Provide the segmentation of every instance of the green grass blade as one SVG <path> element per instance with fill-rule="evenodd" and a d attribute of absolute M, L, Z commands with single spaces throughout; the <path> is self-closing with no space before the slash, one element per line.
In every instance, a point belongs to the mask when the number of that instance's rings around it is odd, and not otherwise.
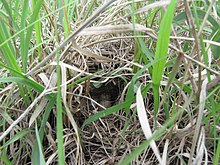
<path fill-rule="evenodd" d="M 0 51 L 2 52 L 2 57 L 5 63 L 7 63 L 7 65 L 18 71 L 20 71 L 21 70 L 16 61 L 16 60 L 15 56 L 14 56 L 12 51 L 9 46 L 9 43 L 6 43 L 5 45 L 1 47 Z M 3 31 L 4 28 L 6 28 L 4 24 L 2 23 L 0 23 L 0 43 L 4 42 L 6 39 L 4 35 L 5 33 Z"/>
<path fill-rule="evenodd" d="M 56 106 L 57 114 L 56 118 L 57 136 L 58 160 L 58 164 L 61 165 L 65 165 L 65 155 L 64 151 L 65 149 L 63 143 L 63 122 L 62 115 L 63 111 L 62 106 L 61 87 L 60 88 L 61 82 L 61 69 L 59 63 L 59 53 L 61 52 L 56 51 L 56 58 L 57 66 L 56 64 L 57 80 L 57 91 Z M 58 31 L 57 26 L 55 26 L 56 40 L 59 41 L 58 38 Z"/>
<path fill-rule="evenodd" d="M 9 77 L 5 78 L 0 78 L 0 82 L 6 82 L 4 83 L 9 82 L 14 82 L 18 84 L 22 84 L 28 86 L 28 87 L 32 87 L 34 89 L 38 92 L 42 92 L 42 90 L 38 88 L 35 86 L 33 86 L 37 83 L 32 82 L 27 79 L 26 79 L 19 77 Z"/>
<path fill-rule="evenodd" d="M 9 43 L 7 43 L 3 45 L 0 50 L 1 52 L 3 61 L 9 66 L 15 70 L 18 70 L 16 71 L 21 72 L 21 70 L 16 61 L 16 59 L 12 51 L 9 46 Z M 23 87 L 21 85 L 17 85 L 19 86 L 19 91 L 24 100 L 25 104 L 28 105 L 29 105 L 29 99 L 25 94 Z M 3 33 L 2 29 L 7 29 L 4 24 L 0 22 L 0 43 L 4 42 L 6 39 L 4 35 L 4 31 Z"/>
<path fill-rule="evenodd" d="M 13 165 L 10 161 L 8 157 L 8 155 L 3 155 L 0 157 L 0 161 L 1 159 L 5 164 L 6 165 Z"/>
<path fill-rule="evenodd" d="M 35 165 L 46 165 L 46 164 L 43 153 L 42 148 L 41 142 L 39 134 L 37 127 L 37 122 L 35 122 L 35 126 L 36 140 L 36 145 L 37 143 L 36 147 L 37 146 L 33 152 L 37 155 L 34 155 L 35 158 L 37 158 L 33 160 L 32 158 L 32 164 Z"/>
<path fill-rule="evenodd" d="M 36 39 L 36 44 L 38 45 L 37 50 L 38 48 L 38 53 L 40 57 L 39 56 L 39 61 L 43 60 L 42 59 L 42 52 L 41 43 L 42 45 L 41 36 L 42 35 L 41 28 L 41 23 L 42 22 L 39 21 L 35 22 L 35 31 L 36 35 L 35 33 Z M 34 0 L 33 3 L 33 9 L 34 9 L 36 4 L 36 0 Z M 36 20 L 40 20 L 40 13 L 39 13 L 36 18 Z"/>
<path fill-rule="evenodd" d="M 157 59 L 167 56 L 168 49 L 169 39 L 173 17 L 176 5 L 176 0 L 172 0 L 162 20 L 159 33 L 156 47 L 156 51 L 154 59 Z M 162 59 L 157 63 L 153 65 L 152 78 L 153 87 L 154 99 L 154 112 L 156 117 L 156 113 L 157 114 L 159 106 L 159 90 L 160 82 L 162 78 L 164 68 L 166 60 L 167 59 Z"/>
<path fill-rule="evenodd" d="M 7 26 L 11 28 L 8 28 L 8 32 L 5 27 L 5 34 L 4 32 L 5 38 L 10 38 L 10 36 L 14 34 L 14 31 L 18 29 L 18 27 L 14 20 L 12 16 L 12 14 L 11 10 L 8 5 L 11 5 L 9 4 L 4 0 L 2 0 L 4 8 L 5 8 L 6 12 L 6 13 L 3 14 L 3 16 L 4 17 L 0 17 L 7 25 Z M 15 51 L 12 40 L 10 40 L 12 41 L 8 43 L 9 46 L 11 51 L 12 51 L 15 56 L 15 52 L 14 54 Z M 3 13 L 3 11 L 1 12 Z"/>
<path fill-rule="evenodd" d="M 134 101 L 135 97 L 133 95 L 133 97 L 126 101 L 122 103 L 111 107 L 106 109 L 106 110 L 101 111 L 92 116 L 86 120 L 85 121 L 82 126 L 83 127 L 84 127 L 89 124 L 93 122 L 94 121 L 98 120 L 100 118 L 107 116 L 120 110 L 121 109 L 125 108 L 129 105 Z"/>
<path fill-rule="evenodd" d="M 25 40 L 25 33 L 23 30 L 20 34 L 20 41 L 21 49 L 20 47 L 21 53 L 20 52 L 21 56 L 22 62 L 23 67 L 22 68 L 23 72 L 25 72 L 27 64 L 27 58 L 26 51 L 28 51 L 28 47 L 29 49 L 28 45 Z M 23 5 L 23 7 L 21 19 L 21 29 L 24 29 L 26 25 L 27 18 L 28 8 L 29 10 L 28 5 L 28 0 L 24 0 Z"/>
<path fill-rule="evenodd" d="M 56 103 L 57 102 L 56 106 L 57 110 L 57 137 L 58 143 L 57 141 L 58 145 L 58 161 L 60 165 L 64 165 L 65 163 L 64 154 L 63 137 L 63 127 L 62 114 L 63 110 L 62 107 L 62 103 L 60 83 L 60 70 L 58 65 L 57 69 L 57 73 L 58 77 L 57 81 L 58 89 L 57 95 L 57 99 Z"/>
<path fill-rule="evenodd" d="M 127 156 L 121 161 L 117 164 L 119 165 L 126 165 L 130 164 L 132 160 L 136 158 L 137 156 L 143 152 L 143 150 L 147 149 L 149 147 L 150 143 L 153 138 L 150 139 L 144 142 L 138 147 L 133 151 L 132 152 L 132 153 Z"/>
<path fill-rule="evenodd" d="M 38 92 L 42 92 L 44 89 L 44 87 L 40 84 L 29 78 L 28 78 L 25 76 L 20 72 L 1 63 L 0 62 L 0 66 L 4 67 L 5 68 L 13 74 L 14 75 L 18 77 L 15 77 L 1 78 L 2 83 L 3 82 L 9 82 L 24 83 L 30 87 L 34 89 Z"/>
<path fill-rule="evenodd" d="M 11 144 L 20 139 L 26 135 L 28 135 L 26 134 L 30 131 L 28 130 L 23 130 L 20 132 L 15 134 L 17 135 L 14 136 L 4 144 L 0 147 L 0 150 L 6 147 Z"/>
<path fill-rule="evenodd" d="M 45 112 L 43 116 L 43 118 L 41 122 L 41 126 L 39 132 L 39 140 L 35 142 L 33 151 L 31 157 L 32 162 L 36 162 L 38 160 L 39 154 L 38 145 L 42 143 L 44 135 L 44 134 L 46 123 L 47 122 L 52 109 L 56 102 L 56 97 L 54 97 L 51 99 L 50 100 L 45 110 Z"/>
<path fill-rule="evenodd" d="M 63 19 L 62 20 L 64 28 L 64 37 L 67 38 L 71 30 L 70 22 L 68 21 L 71 19 L 68 19 L 72 16 L 68 15 L 68 9 L 67 5 L 64 4 L 68 2 L 64 0 L 62 1 L 63 11 L 62 9 Z"/>
<path fill-rule="evenodd" d="M 26 38 L 23 31 L 20 36 L 21 36 L 21 54 L 23 66 L 23 68 L 22 68 L 24 73 L 26 72 L 27 66 L 27 62 L 29 46 L 32 34 L 33 28 L 34 28 L 33 23 L 35 22 L 37 18 L 41 7 L 43 3 L 43 0 L 38 0 L 34 6 L 33 13 L 31 16 L 31 18 L 29 24 L 33 24 L 33 25 L 29 27 L 28 27 L 26 35 Z M 25 12 L 24 13 L 24 18 L 22 18 L 22 23 L 23 21 L 26 17 Z M 23 29 L 25 25 L 23 25 L 22 28 Z M 27 10 L 27 8 L 23 9 L 26 10 Z"/>
<path fill-rule="evenodd" d="M 214 156 L 214 165 L 218 165 L 220 156 L 220 138 L 219 138 L 217 147 L 216 152 Z"/>
<path fill-rule="evenodd" d="M 41 126 L 39 132 L 39 134 L 41 142 L 42 142 L 44 135 L 44 130 L 46 126 L 46 122 L 47 122 L 52 109 L 56 102 L 56 98 L 55 96 L 51 99 L 50 100 L 45 110 L 44 117 L 43 115 L 43 120 L 41 122 Z"/>

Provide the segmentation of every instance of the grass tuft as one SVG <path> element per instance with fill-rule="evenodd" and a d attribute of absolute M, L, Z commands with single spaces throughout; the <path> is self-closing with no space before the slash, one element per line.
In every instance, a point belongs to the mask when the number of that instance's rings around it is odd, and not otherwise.
<path fill-rule="evenodd" d="M 216 0 L 206 1 L 145 1 L 121 1 L 111 0 L 105 1 L 90 0 L 86 1 L 82 0 L 73 1 L 65 0 L 16 0 L 12 1 L 0 0 L 0 164 L 76 164 L 80 165 L 89 164 L 162 164 L 219 164 L 220 148 L 220 112 L 220 75 L 219 56 L 220 40 L 219 5 Z"/>

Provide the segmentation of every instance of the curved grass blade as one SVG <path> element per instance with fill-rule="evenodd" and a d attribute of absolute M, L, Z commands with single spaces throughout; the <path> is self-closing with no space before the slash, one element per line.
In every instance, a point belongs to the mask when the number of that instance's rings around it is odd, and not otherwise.
<path fill-rule="evenodd" d="M 24 130 L 20 131 L 18 134 L 17 132 L 15 136 L 14 136 L 3 145 L 0 147 L 0 151 L 1 150 L 5 147 L 6 147 L 11 144 L 15 142 L 20 139 L 26 135 L 28 135 L 26 134 L 30 131 L 28 130 Z"/>
<path fill-rule="evenodd" d="M 148 119 L 144 104 L 143 99 L 141 92 L 141 86 L 140 86 L 137 91 L 136 99 L 137 107 L 137 111 L 139 120 L 143 131 L 146 138 L 146 139 L 150 139 L 152 137 L 152 133 Z M 160 164 L 160 165 L 164 164 L 162 162 L 162 158 L 161 158 L 159 150 L 154 140 L 153 139 L 150 143 L 150 145 L 152 149 Z"/>
<path fill-rule="evenodd" d="M 19 84 L 23 84 L 34 89 L 34 90 L 38 92 L 42 92 L 44 88 L 35 82 L 30 80 L 31 79 L 27 79 L 19 77 L 9 77 L 5 78 L 0 78 L 0 82 L 14 82 Z M 35 86 L 36 85 L 38 86 Z"/>
<path fill-rule="evenodd" d="M 82 126 L 82 128 L 91 123 L 97 120 L 98 119 L 109 115 L 120 110 L 121 109 L 125 108 L 126 107 L 132 103 L 135 97 L 133 95 L 133 98 L 132 98 L 127 101 L 117 105 L 111 107 L 106 109 L 106 110 L 101 111 L 92 116 L 86 120 L 85 121 Z"/>
<path fill-rule="evenodd" d="M 44 89 L 44 87 L 40 84 L 32 80 L 24 75 L 23 74 L 23 73 L 16 70 L 7 66 L 0 62 L 0 66 L 4 67 L 5 68 L 13 74 L 14 75 L 19 77 L 12 77 L 4 78 L 0 78 L 0 82 L 10 82 L 23 83 L 32 88 L 37 92 L 42 92 Z"/>

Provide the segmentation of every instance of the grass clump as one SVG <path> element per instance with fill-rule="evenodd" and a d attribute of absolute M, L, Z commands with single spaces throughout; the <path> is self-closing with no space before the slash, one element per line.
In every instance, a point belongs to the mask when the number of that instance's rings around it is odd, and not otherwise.
<path fill-rule="evenodd" d="M 220 150 L 220 132 L 219 123 L 220 119 L 219 106 L 220 78 L 219 55 L 218 50 L 220 45 L 219 28 L 219 6 L 216 1 L 199 1 L 185 2 L 172 0 L 159 2 L 153 1 L 136 1 L 116 0 L 104 1 L 45 1 L 41 0 L 35 1 L 11 1 L 1 0 L 0 5 L 0 132 L 0 164 L 128 164 L 219 164 Z"/>

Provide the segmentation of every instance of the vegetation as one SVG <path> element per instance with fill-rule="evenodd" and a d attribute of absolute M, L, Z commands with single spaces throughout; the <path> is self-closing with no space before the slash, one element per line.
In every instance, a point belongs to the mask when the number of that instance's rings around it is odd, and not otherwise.
<path fill-rule="evenodd" d="M 11 1 L 1 0 L 0 7 L 0 164 L 32 164 L 36 165 L 51 164 L 121 164 L 158 164 L 162 165 L 169 164 L 220 164 L 220 27 L 220 4 L 214 0 L 175 1 L 111 0 L 107 1 L 91 0 L 53 0 L 17 0 Z"/>

